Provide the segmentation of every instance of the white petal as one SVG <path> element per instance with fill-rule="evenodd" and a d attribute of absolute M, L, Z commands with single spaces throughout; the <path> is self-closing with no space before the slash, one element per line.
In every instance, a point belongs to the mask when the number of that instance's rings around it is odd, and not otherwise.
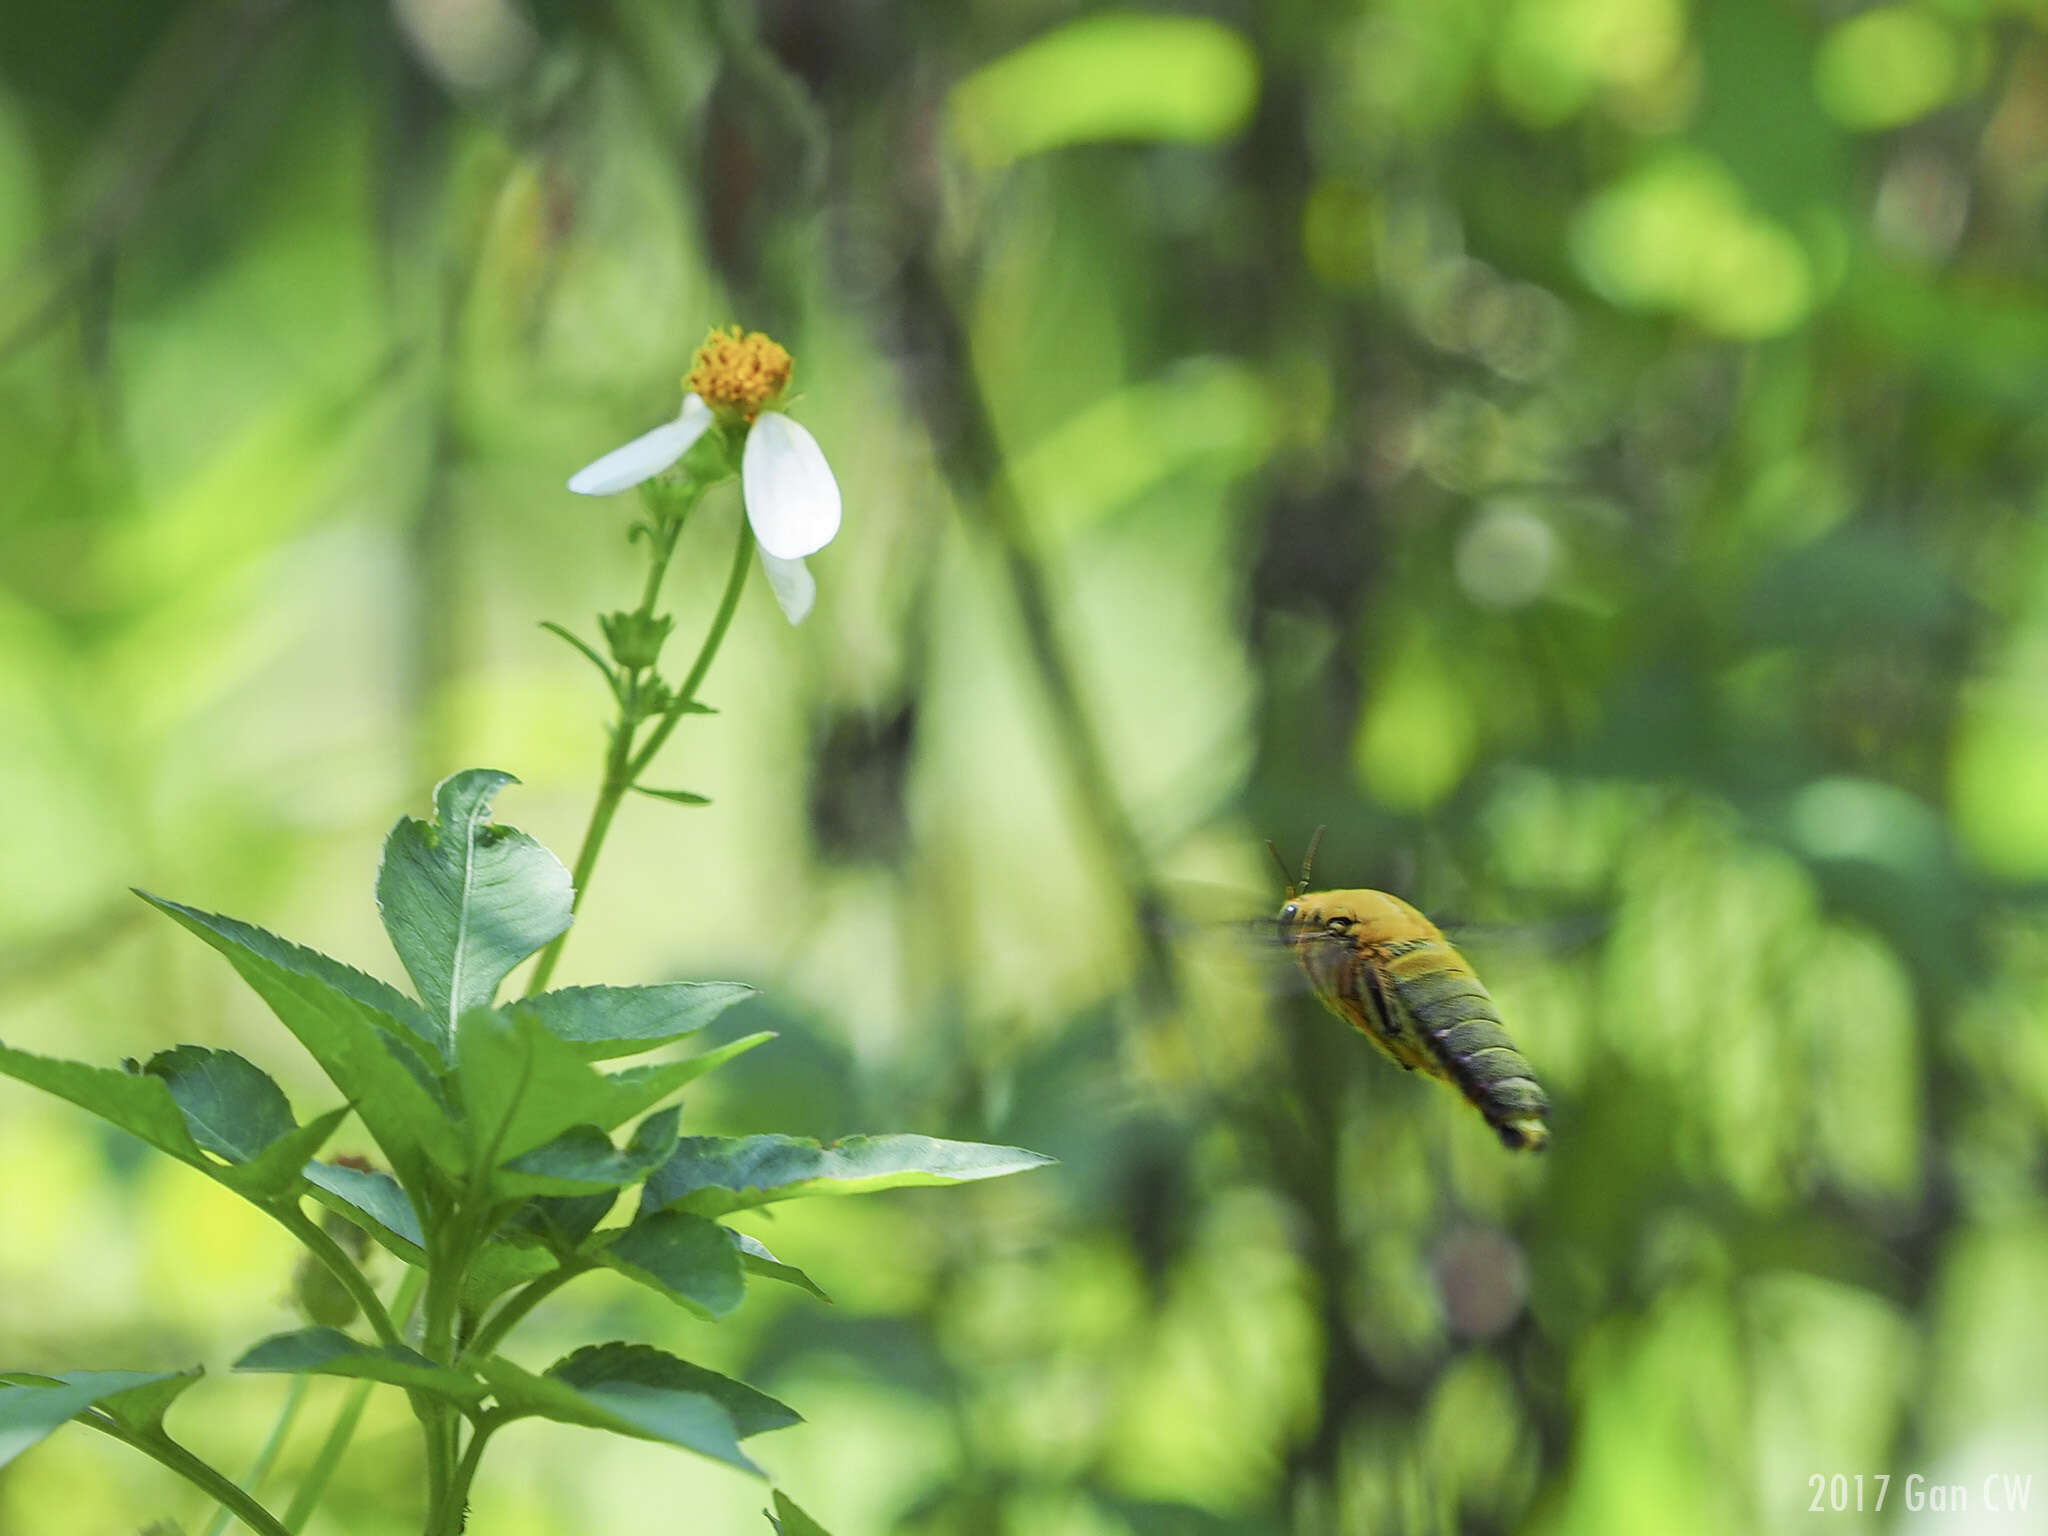
<path fill-rule="evenodd" d="M 791 625 L 800 624 L 812 609 L 816 593 L 816 583 L 802 559 L 780 559 L 762 550 L 760 554 L 762 566 L 778 603 Z"/>
<path fill-rule="evenodd" d="M 754 423 L 746 440 L 742 464 L 742 485 L 747 514 L 763 552 L 782 560 L 796 560 L 823 547 L 834 537 L 841 523 L 841 498 L 836 482 L 815 439 L 804 427 L 782 413 L 763 412 Z"/>
<path fill-rule="evenodd" d="M 607 495 L 622 491 L 660 473 L 680 460 L 712 423 L 712 412 L 698 396 L 687 395 L 677 419 L 656 428 L 586 466 L 568 481 L 568 490 L 584 495 Z"/>

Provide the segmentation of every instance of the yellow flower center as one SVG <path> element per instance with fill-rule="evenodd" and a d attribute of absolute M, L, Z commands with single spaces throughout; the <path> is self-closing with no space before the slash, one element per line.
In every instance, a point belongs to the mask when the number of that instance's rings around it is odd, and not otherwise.
<path fill-rule="evenodd" d="M 694 355 L 693 366 L 684 383 L 687 390 L 696 394 L 721 417 L 751 422 L 762 409 L 779 398 L 789 382 L 793 364 L 790 352 L 761 332 L 743 334 L 736 324 L 728 330 L 713 329 Z"/>

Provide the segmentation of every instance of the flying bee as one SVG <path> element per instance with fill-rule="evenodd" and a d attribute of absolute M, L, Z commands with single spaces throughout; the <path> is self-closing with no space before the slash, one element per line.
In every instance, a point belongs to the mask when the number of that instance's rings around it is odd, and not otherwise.
<path fill-rule="evenodd" d="M 1510 1149 L 1543 1150 L 1549 1138 L 1547 1099 L 1530 1066 L 1506 1032 L 1494 1002 L 1472 968 L 1426 916 L 1398 897 L 1372 889 L 1308 892 L 1309 875 L 1321 831 L 1312 838 L 1298 878 L 1289 880 L 1278 918 L 1279 932 L 1320 1001 L 1408 1070 L 1422 1072 L 1460 1090 Z"/>

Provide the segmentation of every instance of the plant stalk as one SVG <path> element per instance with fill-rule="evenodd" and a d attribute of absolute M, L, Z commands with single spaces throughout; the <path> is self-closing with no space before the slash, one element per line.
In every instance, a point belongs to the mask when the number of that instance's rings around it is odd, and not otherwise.
<path fill-rule="evenodd" d="M 315 1509 L 353 1437 L 374 1382 L 366 1380 L 358 1384 L 344 1404 L 286 1510 L 284 1522 L 289 1531 L 298 1532 Z M 410 1267 L 401 1281 L 390 1310 L 401 1328 L 412 1312 L 424 1282 L 423 1271 Z M 415 1413 L 421 1412 L 420 1399 L 414 1398 Z"/>
<path fill-rule="evenodd" d="M 636 750 L 633 739 L 645 717 L 639 715 L 637 685 L 624 690 L 629 701 L 611 732 L 604 776 L 572 872 L 572 913 L 579 910 L 603 844 L 623 797 L 636 783 L 691 705 L 723 642 L 742 593 L 754 542 L 751 527 L 742 515 L 731 570 L 712 623 L 687 676 L 645 740 Z M 525 990 L 528 997 L 546 989 L 572 930 L 566 929 L 541 952 Z M 649 573 L 648 594 L 656 592 L 668 553 L 658 550 L 656 568 Z M 642 601 L 650 613 L 652 597 Z"/>
<path fill-rule="evenodd" d="M 196 1486 L 250 1528 L 264 1536 L 291 1536 L 291 1532 L 252 1496 L 218 1470 L 160 1432 L 135 1437 L 110 1417 L 95 1410 L 78 1415 L 77 1420 L 137 1449 Z"/>
<path fill-rule="evenodd" d="M 259 1452 L 243 1484 L 252 1497 L 257 1494 L 273 1466 L 304 1402 L 310 1379 L 303 1374 L 291 1378 L 286 1400 L 268 1437 Z M 202 1532 L 202 1536 L 223 1536 L 234 1513 L 225 1505 L 220 1505 Z"/>
<path fill-rule="evenodd" d="M 530 1282 L 513 1294 L 479 1330 L 462 1351 L 458 1363 L 488 1357 L 507 1334 L 543 1300 L 584 1270 L 582 1264 L 564 1264 L 558 1268 Z"/>

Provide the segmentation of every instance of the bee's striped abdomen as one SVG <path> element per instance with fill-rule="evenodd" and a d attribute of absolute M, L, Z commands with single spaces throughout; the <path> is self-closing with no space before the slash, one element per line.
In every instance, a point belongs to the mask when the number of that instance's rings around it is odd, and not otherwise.
<path fill-rule="evenodd" d="M 1292 891 L 1279 914 L 1280 932 L 1323 1004 L 1372 1040 L 1403 1067 L 1424 1072 L 1457 1088 L 1479 1111 L 1509 1148 L 1541 1149 L 1548 1141 L 1548 1102 L 1529 1065 L 1508 1036 L 1494 1002 L 1469 965 L 1428 918 L 1398 897 L 1362 888 L 1309 894 Z"/>
<path fill-rule="evenodd" d="M 1382 962 L 1383 991 L 1412 1024 L 1412 1032 L 1425 1042 L 1437 1074 L 1455 1086 L 1475 1105 L 1509 1148 L 1541 1149 L 1548 1140 L 1548 1102 L 1529 1065 L 1505 1030 L 1493 999 L 1467 964 L 1446 942 L 1419 944 Z"/>

